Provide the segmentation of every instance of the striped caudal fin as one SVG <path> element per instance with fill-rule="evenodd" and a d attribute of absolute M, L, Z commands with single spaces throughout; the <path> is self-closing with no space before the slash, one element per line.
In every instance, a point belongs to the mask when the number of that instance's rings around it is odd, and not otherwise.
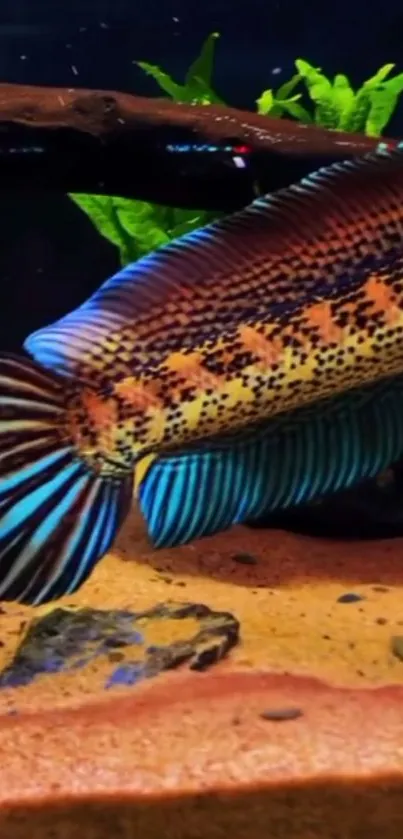
<path fill-rule="evenodd" d="M 273 511 L 286 509 L 350 487 L 362 479 L 373 477 L 403 455 L 403 376 L 337 397 L 268 422 L 258 430 L 222 441 L 217 438 L 202 449 L 195 446 L 189 451 L 165 456 L 155 461 L 150 467 L 139 487 L 139 500 L 151 540 L 156 547 L 173 547 L 227 528 L 234 524 L 256 519 Z"/>
<path fill-rule="evenodd" d="M 130 505 L 132 488 L 132 475 L 120 479 L 104 478 L 95 474 L 79 456 L 65 429 L 65 382 L 22 357 L 0 356 L 0 599 L 36 604 L 51 600 L 76 590 L 87 577 L 95 564 L 109 549 Z"/>

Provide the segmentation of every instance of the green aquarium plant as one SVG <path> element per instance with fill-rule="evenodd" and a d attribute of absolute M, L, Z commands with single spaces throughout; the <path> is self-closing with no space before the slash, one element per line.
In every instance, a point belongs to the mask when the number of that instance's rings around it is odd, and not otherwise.
<path fill-rule="evenodd" d="M 328 128 L 350 132 L 360 132 L 372 136 L 380 136 L 391 119 L 403 90 L 403 73 L 390 77 L 395 64 L 387 64 L 382 67 L 356 91 L 352 87 L 347 76 L 343 74 L 337 74 L 332 81 L 324 75 L 321 69 L 314 67 L 304 60 L 298 59 L 295 64 L 299 74 L 306 86 L 310 98 L 314 106 L 313 121 L 317 124 Z"/>
<path fill-rule="evenodd" d="M 190 210 L 162 206 L 143 201 L 107 196 L 73 193 L 69 196 L 89 217 L 100 233 L 119 249 L 120 260 L 122 265 L 132 262 L 161 246 L 189 232 L 205 225 L 219 216 L 217 212 Z M 175 101 L 200 105 L 217 104 L 224 104 L 211 87 L 214 59 L 214 51 L 218 33 L 211 33 L 205 41 L 198 56 L 188 70 L 183 84 L 179 84 L 157 66 L 142 62 L 137 62 L 139 67 L 154 78 L 164 92 Z"/>
<path fill-rule="evenodd" d="M 347 76 L 340 73 L 331 79 L 324 75 L 323 70 L 300 58 L 295 61 L 296 73 L 276 90 L 266 88 L 256 101 L 258 113 L 275 117 L 290 117 L 307 124 L 313 123 L 330 129 L 365 133 L 370 136 L 380 136 L 387 126 L 397 106 L 403 90 L 403 73 L 391 76 L 395 64 L 385 64 L 357 90 L 353 88 Z M 221 214 L 212 212 L 178 209 L 131 199 L 74 193 L 69 196 L 89 217 L 100 233 L 118 248 L 122 265 L 133 261 L 184 234 L 205 225 Z M 215 47 L 220 34 L 213 32 L 204 41 L 199 54 L 188 69 L 183 82 L 176 81 L 158 66 L 142 61 L 136 63 L 145 73 L 153 78 L 165 95 L 175 101 L 195 105 L 225 105 L 224 100 L 214 91 L 213 78 Z"/>
<path fill-rule="evenodd" d="M 202 226 L 217 217 L 218 213 L 173 208 L 136 200 L 117 197 L 75 193 L 70 195 L 73 201 L 88 215 L 100 234 L 118 248 L 121 264 L 125 265 L 136 260 L 150 252 L 189 232 Z"/>
<path fill-rule="evenodd" d="M 137 62 L 138 66 L 155 80 L 161 89 L 174 101 L 196 105 L 224 104 L 223 100 L 216 94 L 212 87 L 212 77 L 213 73 L 216 42 L 220 34 L 215 32 L 209 35 L 203 44 L 199 55 L 191 65 L 186 74 L 183 84 L 175 82 L 170 76 L 157 66 L 141 61 Z"/>
<path fill-rule="evenodd" d="M 301 103 L 302 93 L 293 94 L 293 91 L 301 84 L 302 76 L 297 72 L 290 80 L 286 82 L 275 92 L 271 89 L 266 89 L 256 101 L 258 114 L 269 115 L 272 117 L 291 117 L 299 121 L 306 123 L 311 123 L 313 119 L 310 113 Z"/>

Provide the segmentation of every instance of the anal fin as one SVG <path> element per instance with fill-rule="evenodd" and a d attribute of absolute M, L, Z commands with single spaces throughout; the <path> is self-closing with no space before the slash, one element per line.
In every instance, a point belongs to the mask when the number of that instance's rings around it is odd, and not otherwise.
<path fill-rule="evenodd" d="M 272 511 L 290 507 L 354 485 L 361 479 L 372 477 L 403 454 L 403 378 L 397 377 L 385 382 L 323 401 L 309 408 L 281 416 L 244 435 L 218 439 L 181 452 L 164 455 L 150 465 L 138 487 L 139 502 L 153 544 L 157 547 L 175 546 L 228 528 L 233 524 L 260 517 Z"/>

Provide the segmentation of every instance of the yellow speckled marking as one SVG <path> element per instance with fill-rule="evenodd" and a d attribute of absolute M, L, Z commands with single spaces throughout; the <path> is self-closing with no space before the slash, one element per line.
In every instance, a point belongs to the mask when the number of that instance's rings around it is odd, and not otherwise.
<path fill-rule="evenodd" d="M 120 428 L 135 452 L 151 446 L 157 451 L 202 437 L 243 427 L 322 398 L 402 372 L 403 368 L 403 256 L 393 264 L 393 270 L 371 273 L 365 280 L 338 293 L 334 291 L 325 298 L 292 305 L 280 315 L 254 318 L 218 332 L 215 337 L 197 346 L 167 353 L 137 379 L 133 376 L 123 378 L 113 386 L 116 403 L 85 395 L 85 405 L 98 433 L 102 449 L 112 451 L 117 434 L 108 436 L 108 424 L 116 425 L 118 404 Z"/>
<path fill-rule="evenodd" d="M 403 259 L 394 274 L 373 274 L 357 289 L 289 311 L 285 316 L 241 324 L 234 330 L 221 333 L 215 341 L 198 347 L 189 355 L 169 354 L 155 374 L 164 382 L 164 369 L 177 372 L 180 386 L 193 387 L 192 396 L 178 403 L 181 421 L 175 432 L 175 442 L 244 425 L 305 404 L 317 399 L 403 371 Z M 221 375 L 211 377 L 208 372 L 218 361 L 224 366 Z M 170 421 L 167 409 L 165 427 L 169 430 Z M 178 389 L 177 379 L 174 384 L 175 394 Z M 167 380 L 166 385 L 170 393 L 170 385 Z"/>

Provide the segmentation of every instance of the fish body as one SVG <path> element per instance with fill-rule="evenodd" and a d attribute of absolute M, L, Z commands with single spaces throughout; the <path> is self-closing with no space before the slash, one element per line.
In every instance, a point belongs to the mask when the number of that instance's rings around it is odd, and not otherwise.
<path fill-rule="evenodd" d="M 248 316 L 219 329 L 213 325 L 201 343 L 170 351 L 161 351 L 159 357 L 139 365 L 130 375 L 73 389 L 70 404 L 71 432 L 79 449 L 109 470 L 112 461 L 124 468 L 132 468 L 145 452 L 158 453 L 231 430 L 240 430 L 267 418 L 403 371 L 403 254 L 392 259 L 386 268 L 365 272 L 355 281 L 340 282 L 325 293 L 268 309 L 264 314 L 248 312 Z"/>
<path fill-rule="evenodd" d="M 400 428 L 403 359 L 403 148 L 321 170 L 293 187 L 258 201 L 242 212 L 183 238 L 119 272 L 73 313 L 29 337 L 24 345 L 35 361 L 0 357 L 0 597 L 38 603 L 76 589 L 110 546 L 131 504 L 133 482 L 154 543 L 174 545 L 271 509 L 308 500 L 373 474 L 403 452 Z M 275 450 L 290 464 L 285 477 L 272 468 Z M 393 430 L 390 444 L 381 442 L 386 428 Z M 356 453 L 347 469 L 346 452 Z"/>

